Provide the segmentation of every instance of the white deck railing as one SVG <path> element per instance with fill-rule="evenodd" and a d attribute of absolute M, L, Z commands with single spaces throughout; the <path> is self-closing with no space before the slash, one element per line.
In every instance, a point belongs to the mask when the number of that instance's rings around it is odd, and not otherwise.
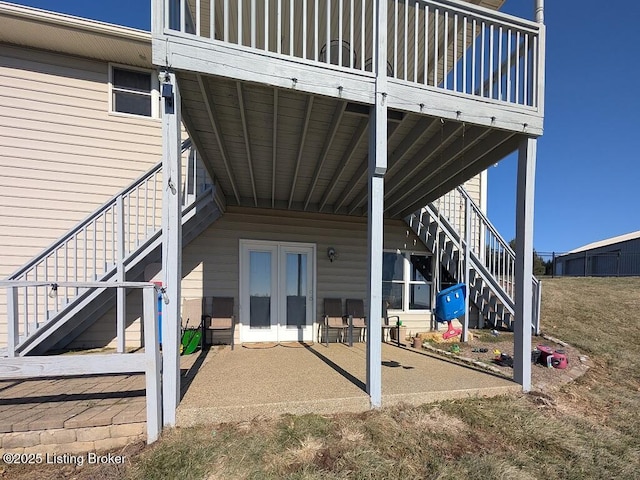
<path fill-rule="evenodd" d="M 158 439 L 162 428 L 162 397 L 160 377 L 161 365 L 159 346 L 159 331 L 157 319 L 157 291 L 154 284 L 137 282 L 120 283 L 114 282 L 71 282 L 58 285 L 44 282 L 0 281 L 0 288 L 7 288 L 7 358 L 0 358 L 0 379 L 18 380 L 25 378 L 57 377 L 62 376 L 134 373 L 144 373 L 146 382 L 147 442 L 152 443 Z M 82 355 L 81 362 L 75 355 L 54 355 L 16 358 L 16 348 L 19 342 L 20 328 L 18 302 L 18 292 L 24 288 L 47 291 L 51 289 L 85 289 L 89 288 L 134 289 L 142 289 L 142 316 L 144 335 L 144 352 L 123 354 L 96 354 Z"/>
<path fill-rule="evenodd" d="M 541 97 L 539 75 L 540 70 L 542 29 L 540 24 L 489 10 L 456 0 L 387 0 L 387 35 L 388 55 L 387 76 L 417 85 L 538 109 Z M 165 34 L 179 33 L 257 50 L 349 71 L 368 72 L 372 69 L 377 23 L 374 14 L 375 0 L 156 0 L 163 2 Z"/>
<path fill-rule="evenodd" d="M 537 76 L 540 53 L 540 25 L 496 12 L 490 12 L 462 2 L 443 0 L 389 0 L 389 44 L 388 69 L 391 76 L 397 79 L 463 94 L 532 107 L 538 107 Z"/>
<path fill-rule="evenodd" d="M 365 70 L 366 58 L 370 58 L 373 47 L 373 0 L 164 0 L 164 21 L 166 29 L 286 56 L 334 65 L 349 69 Z"/>

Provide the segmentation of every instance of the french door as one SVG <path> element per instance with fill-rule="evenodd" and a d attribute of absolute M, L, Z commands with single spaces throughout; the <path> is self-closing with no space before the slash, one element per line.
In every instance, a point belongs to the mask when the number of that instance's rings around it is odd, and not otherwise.
<path fill-rule="evenodd" d="M 312 341 L 313 332 L 315 285 L 315 244 L 240 240 L 240 317 L 242 342 L 267 342 Z"/>

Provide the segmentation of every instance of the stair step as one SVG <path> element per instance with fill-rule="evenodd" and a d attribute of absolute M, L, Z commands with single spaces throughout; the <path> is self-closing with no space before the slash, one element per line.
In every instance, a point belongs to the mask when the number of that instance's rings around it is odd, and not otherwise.
<path fill-rule="evenodd" d="M 463 254 L 459 247 L 461 240 L 461 235 L 456 226 L 448 219 L 439 214 L 435 205 L 431 204 L 405 219 L 410 226 L 429 250 L 433 252 L 439 251 L 440 264 L 451 276 L 459 281 L 466 280 L 458 278 L 459 269 Z M 470 256 L 470 266 L 469 277 L 466 281 L 469 289 L 469 300 L 479 311 L 482 319 L 486 319 L 496 325 L 512 326 L 512 318 L 513 300 L 501 285 L 499 281 L 473 252 Z M 492 226 L 471 200 L 474 215 L 479 218 L 482 225 Z M 444 201 L 467 199 L 467 195 L 461 187 L 452 192 L 453 198 Z M 498 236 L 500 243 L 505 241 Z"/>

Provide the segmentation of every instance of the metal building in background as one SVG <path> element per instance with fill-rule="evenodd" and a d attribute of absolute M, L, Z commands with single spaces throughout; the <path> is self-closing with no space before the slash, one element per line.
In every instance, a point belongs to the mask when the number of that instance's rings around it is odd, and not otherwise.
<path fill-rule="evenodd" d="M 634 232 L 589 244 L 559 256 L 555 260 L 555 274 L 562 276 L 640 276 L 640 231 Z"/>

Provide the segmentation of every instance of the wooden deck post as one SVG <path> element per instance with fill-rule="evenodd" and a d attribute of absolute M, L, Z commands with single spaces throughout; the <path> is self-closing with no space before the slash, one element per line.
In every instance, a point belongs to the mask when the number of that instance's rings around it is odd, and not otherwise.
<path fill-rule="evenodd" d="M 15 358 L 16 348 L 18 343 L 19 335 L 18 318 L 19 320 L 19 308 L 18 291 L 16 287 L 7 287 L 7 325 L 7 354 L 9 358 Z"/>
<path fill-rule="evenodd" d="M 518 159 L 516 216 L 515 304 L 514 349 L 514 380 L 522 385 L 523 391 L 528 392 L 531 388 L 531 349 L 533 301 L 533 288 L 532 284 L 533 264 L 533 230 L 534 208 L 534 194 L 537 139 L 526 137 L 520 143 Z"/>
<path fill-rule="evenodd" d="M 376 0 L 376 34 L 374 62 L 376 75 L 375 90 L 375 103 L 370 110 L 368 177 L 368 236 L 369 284 L 368 303 L 369 309 L 367 335 L 367 373 L 366 384 L 372 408 L 378 408 L 382 406 L 381 359 L 382 273 L 382 265 L 384 222 L 384 177 L 387 167 L 387 107 L 386 103 L 387 79 L 387 1 Z"/>
<path fill-rule="evenodd" d="M 465 199 L 465 214 L 464 221 L 465 219 L 464 262 L 464 280 L 466 284 L 465 293 L 465 313 L 461 338 L 462 342 L 468 342 L 469 318 L 470 313 L 469 311 L 470 281 L 470 252 L 472 249 L 471 240 L 471 199 L 467 196 Z"/>
<path fill-rule="evenodd" d="M 165 288 L 162 321 L 162 336 L 163 420 L 165 426 L 175 426 L 176 410 L 180 396 L 179 345 L 180 337 L 181 271 L 182 237 L 181 208 L 181 176 L 180 97 L 175 74 L 163 70 L 160 74 L 162 103 L 163 167 L 163 198 L 162 233 L 163 237 L 162 252 L 163 288 Z"/>
<path fill-rule="evenodd" d="M 125 282 L 126 276 L 124 261 L 126 254 L 126 231 L 128 220 L 125 220 L 124 195 L 119 195 L 116 200 L 117 230 L 117 278 L 118 282 Z M 117 353 L 124 353 L 126 344 L 125 334 L 126 330 L 126 288 L 116 288 L 117 301 L 116 316 L 116 325 Z"/>

